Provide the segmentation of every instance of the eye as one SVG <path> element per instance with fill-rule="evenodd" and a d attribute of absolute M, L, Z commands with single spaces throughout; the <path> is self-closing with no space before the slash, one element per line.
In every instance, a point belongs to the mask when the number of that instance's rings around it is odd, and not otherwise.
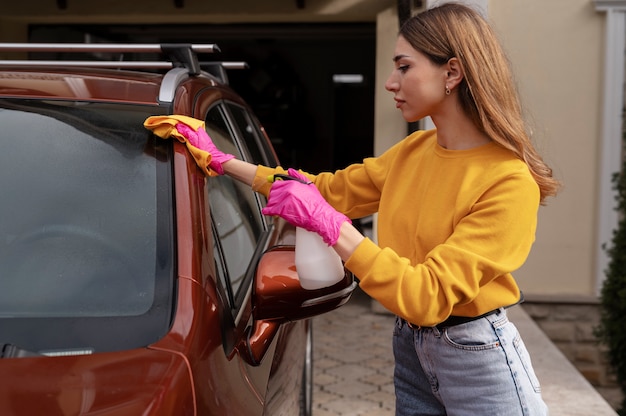
<path fill-rule="evenodd" d="M 409 67 L 409 65 L 402 65 L 397 68 L 401 73 L 406 73 L 408 71 Z"/>

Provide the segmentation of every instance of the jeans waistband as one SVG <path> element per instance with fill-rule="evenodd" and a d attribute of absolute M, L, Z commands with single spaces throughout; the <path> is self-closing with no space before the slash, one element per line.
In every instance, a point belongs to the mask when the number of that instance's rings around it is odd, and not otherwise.
<path fill-rule="evenodd" d="M 448 317 L 445 321 L 431 327 L 424 327 L 405 321 L 409 327 L 413 329 L 432 328 L 436 328 L 439 330 L 474 321 L 501 312 L 504 308 L 499 308 L 490 311 L 481 315 L 473 317 L 453 316 Z"/>

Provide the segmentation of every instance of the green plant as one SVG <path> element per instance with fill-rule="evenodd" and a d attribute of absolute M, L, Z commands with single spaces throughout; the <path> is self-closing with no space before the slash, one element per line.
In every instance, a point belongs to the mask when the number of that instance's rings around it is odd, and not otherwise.
<path fill-rule="evenodd" d="M 611 245 L 604 247 L 609 257 L 609 263 L 606 273 L 606 278 L 602 288 L 600 302 L 601 311 L 600 324 L 597 329 L 596 334 L 599 338 L 608 348 L 608 358 L 624 397 L 618 415 L 626 416 L 626 161 L 623 162 L 621 172 L 614 174 L 613 181 L 614 188 L 617 192 L 617 210 L 619 214 L 618 226 L 614 231 Z"/>

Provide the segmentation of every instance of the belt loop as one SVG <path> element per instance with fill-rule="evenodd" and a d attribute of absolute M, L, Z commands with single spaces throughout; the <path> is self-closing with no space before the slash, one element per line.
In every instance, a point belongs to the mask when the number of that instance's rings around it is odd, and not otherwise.
<path fill-rule="evenodd" d="M 396 325 L 398 329 L 402 329 L 403 325 L 405 324 L 405 320 L 398 316 L 396 318 Z"/>
<path fill-rule="evenodd" d="M 414 330 L 418 330 L 422 329 L 422 327 L 418 325 L 413 324 L 407 321 L 405 321 L 408 327 Z"/>
<path fill-rule="evenodd" d="M 442 333 L 446 332 L 446 328 L 441 328 L 437 326 L 433 326 L 432 328 L 433 334 L 436 338 L 440 338 Z"/>

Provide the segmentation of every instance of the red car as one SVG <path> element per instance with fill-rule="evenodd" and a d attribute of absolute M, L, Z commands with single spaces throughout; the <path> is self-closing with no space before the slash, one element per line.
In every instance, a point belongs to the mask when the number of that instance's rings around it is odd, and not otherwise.
<path fill-rule="evenodd" d="M 261 215 L 265 198 L 228 177 L 205 177 L 181 142 L 156 138 L 142 124 L 151 115 L 181 114 L 205 120 L 208 133 L 220 148 L 252 163 L 279 164 L 271 144 L 249 106 L 227 86 L 225 63 L 200 64 L 196 56 L 217 49 L 212 45 L 160 45 L 0 44 L 0 51 L 62 54 L 79 52 L 90 61 L 0 61 L 0 257 L 0 415 L 305 415 L 311 413 L 312 373 L 312 331 L 310 317 L 332 310 L 347 302 L 356 284 L 351 273 L 332 287 L 307 291 L 299 285 L 294 258 L 294 228 L 281 220 Z M 172 57 L 171 61 L 111 61 L 120 53 Z M 128 68 L 171 68 L 144 73 Z"/>

